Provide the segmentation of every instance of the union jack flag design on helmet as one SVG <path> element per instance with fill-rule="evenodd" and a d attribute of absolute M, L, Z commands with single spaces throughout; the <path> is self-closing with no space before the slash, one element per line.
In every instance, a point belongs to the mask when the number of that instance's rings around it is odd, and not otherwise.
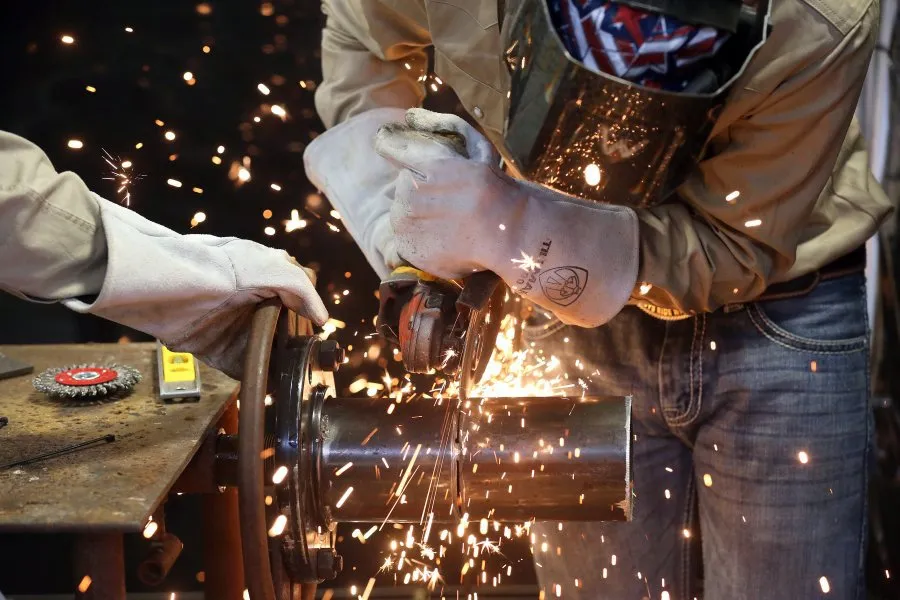
<path fill-rule="evenodd" d="M 639 9 L 608 0 L 548 0 L 555 26 L 568 52 L 588 69 L 612 75 L 648 88 L 677 92 L 684 90 L 703 67 L 703 62 L 714 55 L 729 38 L 729 34 L 712 27 L 691 25 L 671 16 Z"/>

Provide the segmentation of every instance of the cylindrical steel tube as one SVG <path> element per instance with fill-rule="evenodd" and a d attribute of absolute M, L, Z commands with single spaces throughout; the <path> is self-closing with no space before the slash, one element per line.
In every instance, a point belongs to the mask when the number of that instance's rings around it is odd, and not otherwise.
<path fill-rule="evenodd" d="M 402 523 L 417 523 L 433 509 L 436 520 L 451 521 L 455 496 L 455 437 L 458 415 L 455 402 L 427 400 L 397 403 L 390 399 L 329 398 L 323 402 L 320 422 L 319 505 L 325 521 L 379 523 L 386 521 Z"/>
<path fill-rule="evenodd" d="M 629 520 L 631 516 L 630 425 L 630 398 L 517 397 L 485 399 L 473 402 L 462 412 L 452 403 L 423 400 L 399 403 L 387 398 L 373 400 L 337 398 L 324 399 L 321 410 L 318 503 L 326 521 L 411 523 L 425 520 L 433 512 L 433 521 L 448 522 L 465 512 L 470 520 L 485 518 L 498 521 L 519 522 L 530 520 L 592 521 Z"/>
<path fill-rule="evenodd" d="M 231 487 L 237 487 L 239 458 L 238 449 L 240 441 L 236 434 L 219 434 L 214 442 L 214 459 L 213 480 L 218 486 Z M 271 481 L 276 469 L 274 457 L 274 441 L 267 435 L 264 439 L 264 449 L 260 456 L 264 463 L 263 465 L 264 481 L 267 482 Z"/>
<path fill-rule="evenodd" d="M 487 398 L 473 404 L 461 420 L 462 449 L 459 468 L 463 511 L 472 521 L 484 518 L 499 521 L 556 520 L 565 521 L 618 521 L 631 519 L 630 420 L 631 398 L 613 397 L 522 397 L 518 398 Z"/>

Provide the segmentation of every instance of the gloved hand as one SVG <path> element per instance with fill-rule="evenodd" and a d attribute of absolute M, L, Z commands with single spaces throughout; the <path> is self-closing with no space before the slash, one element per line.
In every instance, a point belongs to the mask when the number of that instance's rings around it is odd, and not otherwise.
<path fill-rule="evenodd" d="M 389 215 L 397 173 L 397 169 L 374 152 L 373 143 L 375 133 L 382 124 L 402 117 L 403 109 L 387 108 L 372 110 L 352 118 L 316 137 L 304 151 L 304 166 L 308 179 L 323 193 L 338 212 L 348 232 L 362 250 L 368 262 L 380 277 L 384 278 L 401 262 L 395 250 Z"/>
<path fill-rule="evenodd" d="M 346 228 L 380 278 L 384 279 L 403 262 L 397 253 L 390 223 L 390 208 L 394 198 L 395 187 L 399 169 L 376 153 L 374 147 L 375 134 L 382 125 L 404 119 L 405 109 L 383 108 L 368 111 L 332 128 L 313 140 L 304 152 L 304 166 L 308 179 L 321 190 L 339 213 Z M 471 128 L 459 118 L 451 126 L 459 129 L 446 130 L 439 134 L 428 133 L 432 142 L 421 148 L 425 155 L 436 158 L 461 153 L 479 161 L 489 160 L 493 157 L 491 145 L 484 138 L 464 135 Z M 404 131 L 397 131 L 398 140 L 404 135 Z M 473 141 L 470 148 L 466 146 L 470 137 Z"/>
<path fill-rule="evenodd" d="M 428 148 L 435 143 L 429 136 L 416 134 L 422 131 L 460 130 L 457 117 L 411 108 L 404 123 L 384 127 L 376 134 L 376 151 L 403 169 L 398 179 L 391 214 L 397 253 L 417 267 L 442 278 L 459 278 L 476 271 L 489 270 L 502 277 L 512 290 L 570 323 L 590 328 L 607 322 L 624 307 L 636 283 L 639 257 L 637 216 L 631 208 L 587 203 L 562 193 L 508 177 L 493 165 L 452 155 L 436 157 Z M 480 134 L 468 127 L 464 133 L 469 147 L 488 143 Z"/>
<path fill-rule="evenodd" d="M 305 271 L 284 251 L 272 249 L 247 240 L 200 235 L 182 235 L 145 219 L 133 211 L 94 195 L 99 204 L 108 255 L 105 278 L 99 294 L 93 302 L 75 298 L 62 300 L 70 309 L 103 317 L 155 336 L 174 351 L 190 352 L 208 364 L 239 380 L 243 370 L 243 358 L 255 305 L 265 299 L 279 297 L 286 307 L 322 326 L 329 315 Z"/>

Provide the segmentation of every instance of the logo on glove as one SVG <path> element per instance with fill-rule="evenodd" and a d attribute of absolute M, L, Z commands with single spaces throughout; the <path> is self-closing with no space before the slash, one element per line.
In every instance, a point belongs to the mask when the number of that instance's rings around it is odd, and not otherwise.
<path fill-rule="evenodd" d="M 575 302 L 582 294 L 588 279 L 588 270 L 579 267 L 568 266 L 549 269 L 540 273 L 539 280 L 545 296 L 551 301 L 561 306 L 568 306 Z"/>

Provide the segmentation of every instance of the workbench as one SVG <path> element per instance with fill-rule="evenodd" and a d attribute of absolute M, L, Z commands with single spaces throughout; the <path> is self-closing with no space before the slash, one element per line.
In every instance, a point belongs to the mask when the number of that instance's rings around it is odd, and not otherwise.
<path fill-rule="evenodd" d="M 219 372 L 200 364 L 202 391 L 200 400 L 168 404 L 159 399 L 156 378 L 155 343 L 117 344 L 0 346 L 0 353 L 34 365 L 34 373 L 0 381 L 0 415 L 9 418 L 8 426 L 0 428 L 0 466 L 109 434 L 115 435 L 115 442 L 96 445 L 32 464 L 0 470 L 0 532 L 55 533 L 76 533 L 75 572 L 90 576 L 90 586 L 76 597 L 95 600 L 125 600 L 125 586 L 122 533 L 141 532 L 171 491 L 204 492 L 204 546 L 216 551 L 206 552 L 207 598 L 222 600 L 241 597 L 243 587 L 235 491 L 216 488 L 211 467 L 215 434 L 220 427 L 233 434 L 237 430 L 236 382 Z M 85 363 L 120 363 L 139 369 L 143 380 L 125 398 L 109 401 L 57 401 L 32 389 L 32 377 L 48 368 Z M 206 458 L 187 467 L 200 453 Z"/>

